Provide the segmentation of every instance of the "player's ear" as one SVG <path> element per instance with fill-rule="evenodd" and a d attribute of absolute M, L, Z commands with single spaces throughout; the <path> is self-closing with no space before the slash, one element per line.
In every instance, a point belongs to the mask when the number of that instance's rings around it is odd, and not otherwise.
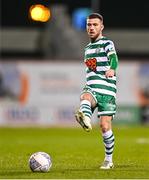
<path fill-rule="evenodd" d="M 101 28 L 102 31 L 104 29 L 104 25 L 102 23 Z"/>

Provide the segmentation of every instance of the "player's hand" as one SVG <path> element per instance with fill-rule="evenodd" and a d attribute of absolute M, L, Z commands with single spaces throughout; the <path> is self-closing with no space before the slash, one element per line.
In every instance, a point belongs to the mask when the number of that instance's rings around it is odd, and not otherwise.
<path fill-rule="evenodd" d="M 113 69 L 109 69 L 109 70 L 105 72 L 105 74 L 106 78 L 110 78 L 114 76 L 115 75 L 115 71 Z"/>

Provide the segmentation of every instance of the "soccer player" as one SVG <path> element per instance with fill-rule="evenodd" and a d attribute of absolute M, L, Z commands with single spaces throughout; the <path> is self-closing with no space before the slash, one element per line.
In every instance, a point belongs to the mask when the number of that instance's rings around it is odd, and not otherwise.
<path fill-rule="evenodd" d="M 91 123 L 91 118 L 95 108 L 98 108 L 98 116 L 104 144 L 105 148 L 105 159 L 99 169 L 110 169 L 114 167 L 112 159 L 114 144 L 114 137 L 112 129 L 112 119 L 116 112 L 116 101 L 115 103 L 116 95 L 116 71 L 118 64 L 118 59 L 114 45 L 112 41 L 106 37 L 101 34 L 104 28 L 102 15 L 95 13 L 91 13 L 87 18 L 87 32 L 90 39 L 90 43 L 85 47 L 85 56 L 84 60 L 86 67 L 86 84 L 81 94 L 80 99 L 80 108 L 76 111 L 75 116 L 77 121 L 84 129 L 84 130 L 89 132 L 92 128 Z"/>

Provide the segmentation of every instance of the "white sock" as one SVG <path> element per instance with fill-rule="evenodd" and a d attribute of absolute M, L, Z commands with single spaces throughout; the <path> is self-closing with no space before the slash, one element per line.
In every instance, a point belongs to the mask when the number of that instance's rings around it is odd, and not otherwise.
<path fill-rule="evenodd" d="M 89 117 L 91 120 L 92 113 L 91 106 L 91 102 L 87 100 L 82 100 L 80 104 L 80 111 L 82 111 L 83 112 L 85 116 Z"/>
<path fill-rule="evenodd" d="M 110 130 L 102 134 L 103 138 L 103 140 L 105 148 L 105 160 L 111 162 L 112 162 L 113 151 L 114 147 L 114 136 L 112 130 Z"/>

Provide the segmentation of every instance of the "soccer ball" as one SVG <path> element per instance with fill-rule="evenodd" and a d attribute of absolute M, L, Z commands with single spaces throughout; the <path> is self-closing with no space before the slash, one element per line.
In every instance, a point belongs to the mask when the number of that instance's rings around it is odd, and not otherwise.
<path fill-rule="evenodd" d="M 29 161 L 29 165 L 30 169 L 34 172 L 48 172 L 52 165 L 52 163 L 50 155 L 44 152 L 38 152 L 34 153 L 30 156 Z"/>

